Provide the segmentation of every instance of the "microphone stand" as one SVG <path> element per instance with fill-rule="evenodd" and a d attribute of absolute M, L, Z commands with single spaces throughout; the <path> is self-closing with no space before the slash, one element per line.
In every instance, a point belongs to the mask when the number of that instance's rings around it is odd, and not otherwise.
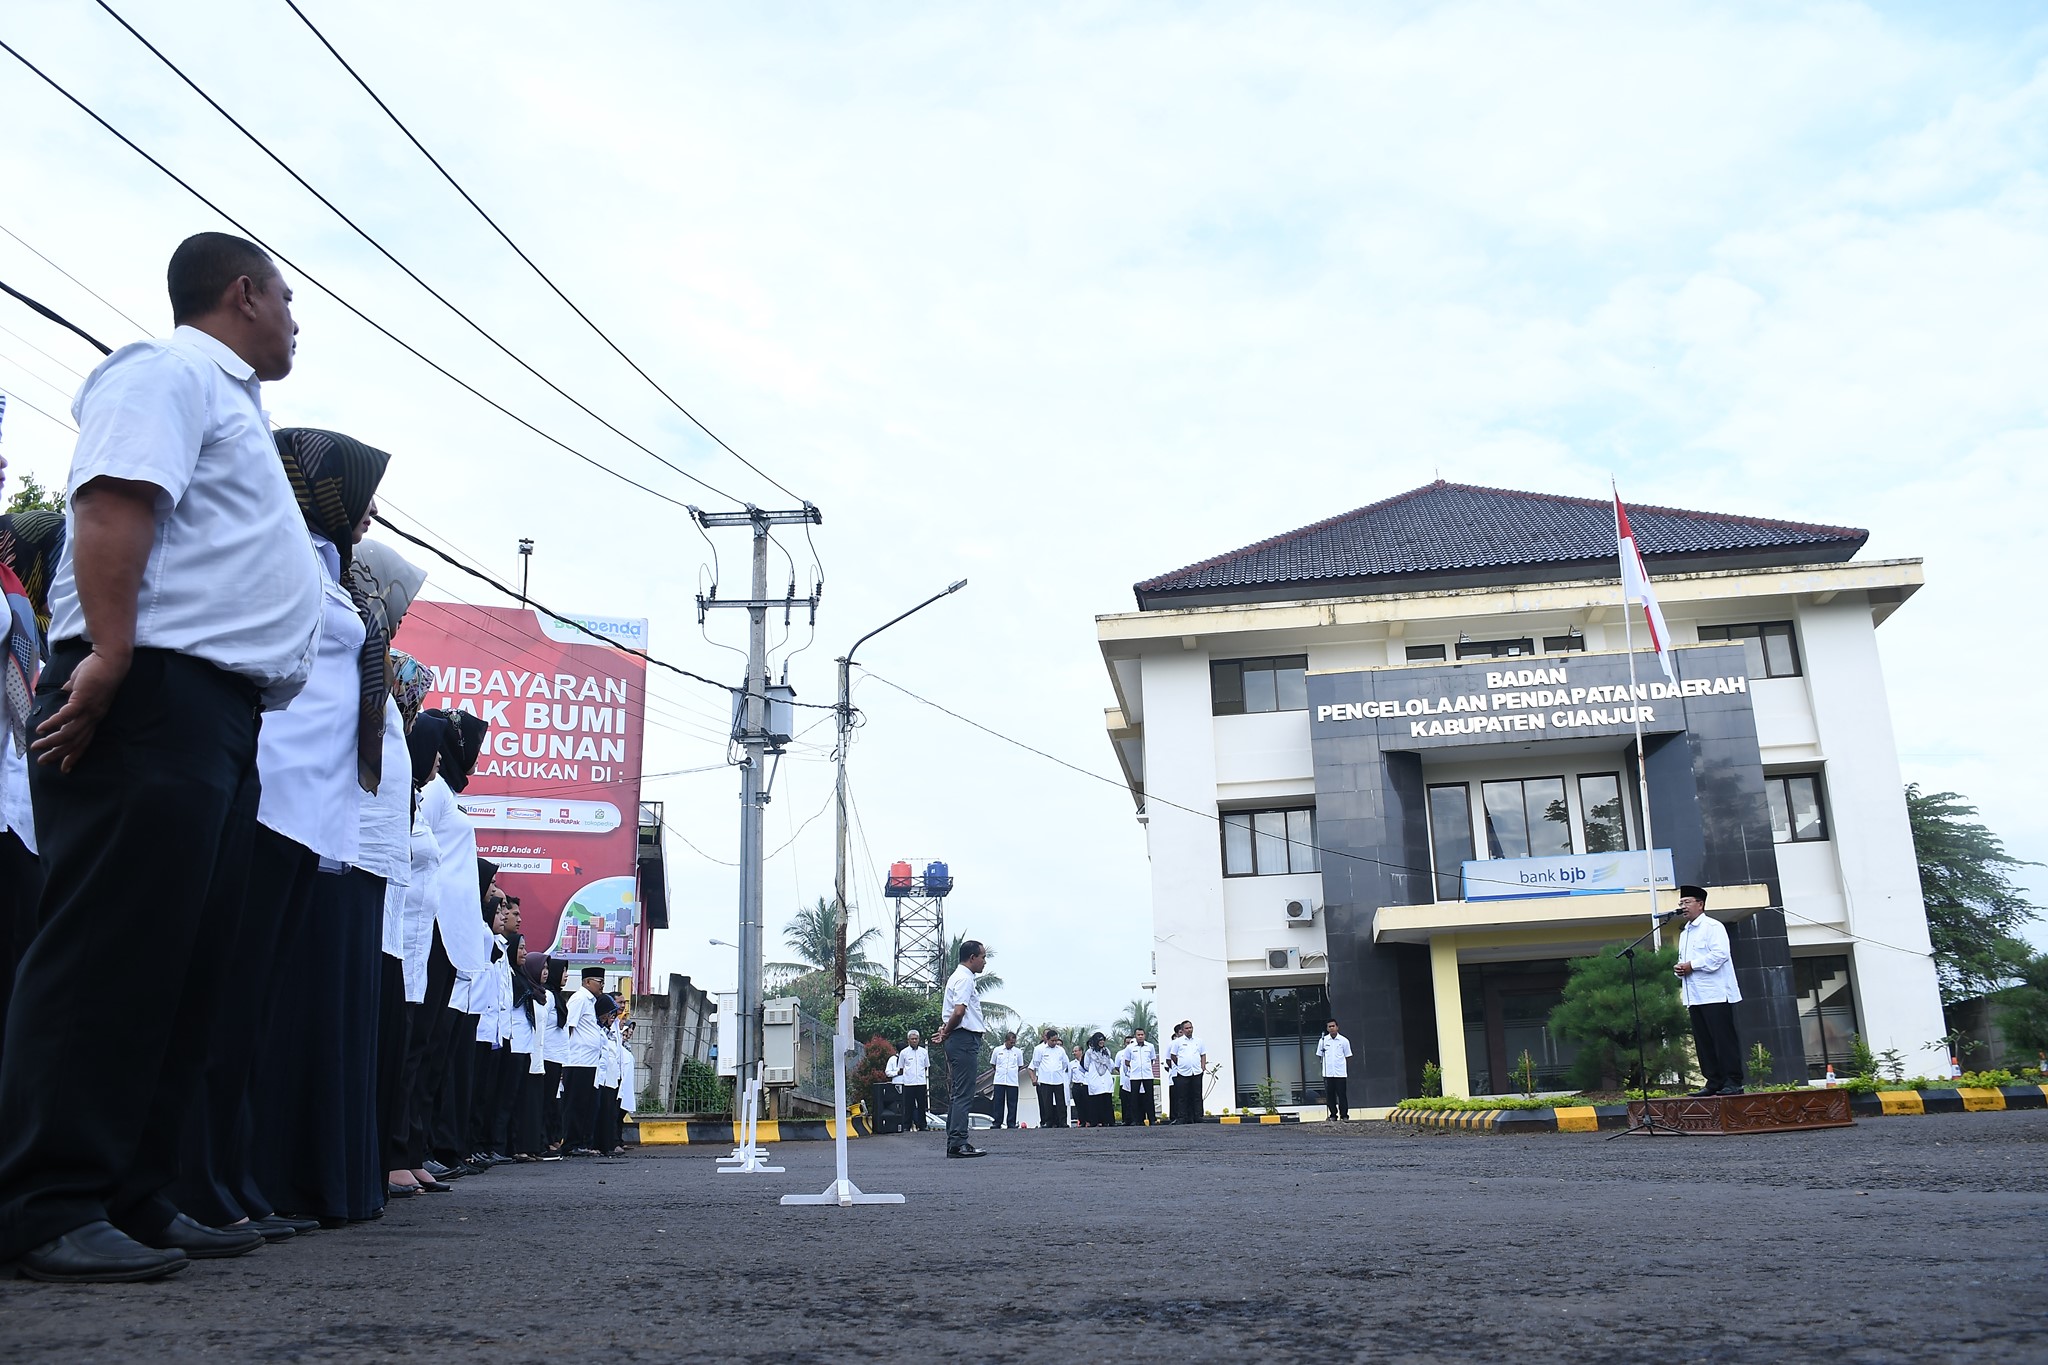
<path fill-rule="evenodd" d="M 1686 1130 L 1657 1117 L 1648 1095 L 1649 1083 L 1636 972 L 1636 950 L 1648 939 L 1658 934 L 1669 916 L 1653 915 L 1651 928 L 1623 948 L 1620 953 L 1628 962 L 1638 1068 L 1645 1092 L 1644 1107 L 1640 1121 L 1633 1122 L 1621 1131 L 1608 1135 L 1606 1141 L 1638 1132 L 1686 1135 Z"/>

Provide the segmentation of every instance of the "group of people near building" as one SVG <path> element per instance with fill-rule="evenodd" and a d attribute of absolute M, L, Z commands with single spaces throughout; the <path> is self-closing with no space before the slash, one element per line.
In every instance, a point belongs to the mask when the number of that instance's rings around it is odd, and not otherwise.
<path fill-rule="evenodd" d="M 1145 1028 L 1134 1028 L 1114 1054 L 1107 1034 L 1098 1030 L 1069 1052 L 1056 1028 L 1046 1028 L 1027 1059 L 1012 1031 L 992 1054 L 997 1127 L 1016 1128 L 1020 1090 L 1027 1072 L 1035 1088 L 1041 1128 L 1142 1126 L 1158 1122 L 1155 1091 L 1163 1073 L 1170 1086 L 1167 1124 L 1199 1123 L 1203 1114 L 1202 1086 L 1209 1070 L 1206 1045 L 1195 1035 L 1192 1021 L 1182 1020 L 1162 1052 L 1149 1041 Z"/>
<path fill-rule="evenodd" d="M 0 746 L 0 981 L 9 990 L 0 1055 L 0 1261 L 46 1281 L 140 1281 L 352 1222 L 505 1161 L 615 1152 L 633 1081 L 617 1008 L 595 967 L 570 986 L 565 964 L 528 950 L 517 901 L 499 888 L 456 801 L 483 753 L 488 722 L 471 713 L 423 710 L 432 674 L 390 644 L 426 573 L 366 537 L 389 455 L 338 431 L 270 427 L 260 386 L 290 373 L 296 344 L 290 286 L 259 246 L 222 233 L 200 233 L 178 246 L 167 271 L 175 332 L 117 350 L 86 379 L 73 406 L 80 433 L 67 483 L 68 513 L 30 512 L 0 523 L 0 585 L 7 593 Z M 80 984 L 91 983 L 96 1006 L 77 1009 Z"/>

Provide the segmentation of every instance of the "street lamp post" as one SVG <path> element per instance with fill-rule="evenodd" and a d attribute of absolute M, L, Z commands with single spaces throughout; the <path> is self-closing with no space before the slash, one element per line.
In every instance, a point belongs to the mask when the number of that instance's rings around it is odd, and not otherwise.
<path fill-rule="evenodd" d="M 903 1203 L 901 1194 L 865 1194 L 849 1179 L 847 1146 L 848 1130 L 846 1091 L 847 1071 L 853 1048 L 852 1028 L 855 1002 L 847 995 L 848 926 L 847 883 L 848 841 L 847 758 L 852 722 L 850 674 L 854 655 L 862 644 L 917 612 L 966 586 L 963 578 L 856 640 L 838 663 L 836 800 L 835 905 L 836 917 L 834 979 L 838 1007 L 835 1034 L 835 1112 L 836 1180 L 820 1195 L 785 1195 L 780 1202 L 786 1205 L 833 1204 L 843 1207 L 859 1204 Z"/>

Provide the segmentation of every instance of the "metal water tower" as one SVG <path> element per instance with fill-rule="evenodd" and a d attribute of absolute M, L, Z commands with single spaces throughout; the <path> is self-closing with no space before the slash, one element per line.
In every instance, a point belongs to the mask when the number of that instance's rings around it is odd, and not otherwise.
<path fill-rule="evenodd" d="M 944 960 L 947 944 L 944 923 L 944 901 L 955 885 L 948 863 L 926 859 L 921 870 L 914 869 L 913 860 L 903 859 L 891 863 L 883 891 L 895 904 L 893 981 L 899 988 L 926 991 L 941 990 L 953 967 Z"/>

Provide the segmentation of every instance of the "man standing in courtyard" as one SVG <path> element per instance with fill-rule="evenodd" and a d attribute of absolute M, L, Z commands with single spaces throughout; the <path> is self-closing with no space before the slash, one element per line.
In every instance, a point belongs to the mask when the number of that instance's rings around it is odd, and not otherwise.
<path fill-rule="evenodd" d="M 1687 1005 L 1704 1085 L 1693 1095 L 1742 1094 L 1743 1064 L 1734 1024 L 1734 1005 L 1741 1000 L 1725 927 L 1705 914 L 1707 891 L 1696 885 L 1680 886 L 1679 910 L 1685 921 L 1679 940 L 1679 959 L 1673 971 L 1682 979 L 1683 1002 Z"/>
<path fill-rule="evenodd" d="M 903 1097 L 906 1130 L 922 1132 L 929 1128 L 929 1091 L 928 1087 L 929 1053 L 922 1043 L 919 1030 L 908 1029 L 905 1046 L 889 1058 L 885 1068 L 886 1074 L 900 1086 Z"/>
<path fill-rule="evenodd" d="M 1318 1040 L 1316 1048 L 1325 1082 L 1326 1101 L 1331 1121 L 1348 1121 L 1348 1059 L 1352 1054 L 1351 1045 L 1341 1033 L 1337 1021 L 1329 1019 L 1326 1023 L 1324 1036 Z"/>
<path fill-rule="evenodd" d="M 942 1022 L 933 1040 L 945 1048 L 948 1073 L 947 1157 L 952 1158 L 980 1157 L 986 1153 L 968 1143 L 970 1105 L 976 1082 L 984 1024 L 975 979 L 986 963 L 986 948 L 977 940 L 967 939 L 959 947 L 959 964 L 947 983 L 942 1004 Z"/>

